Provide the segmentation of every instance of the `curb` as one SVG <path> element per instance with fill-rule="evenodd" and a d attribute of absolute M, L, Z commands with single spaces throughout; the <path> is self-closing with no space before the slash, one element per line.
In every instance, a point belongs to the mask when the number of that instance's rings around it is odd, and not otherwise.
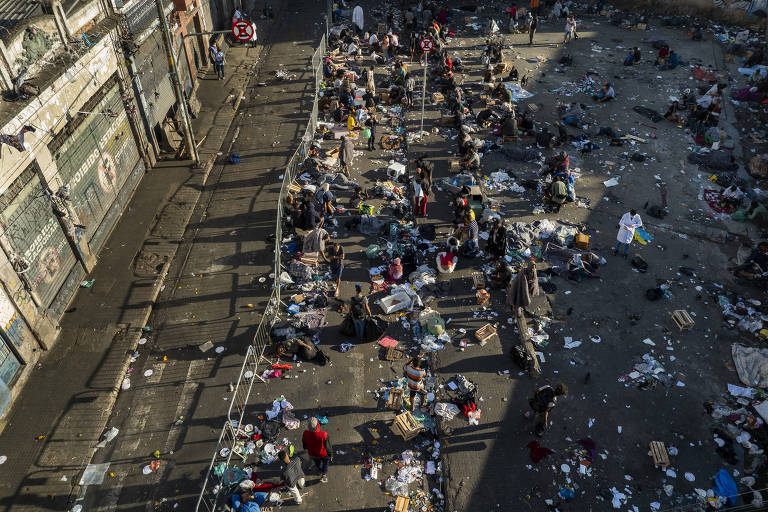
<path fill-rule="evenodd" d="M 164 242 L 173 248 L 167 253 L 167 257 L 160 272 L 154 278 L 151 287 L 151 293 L 146 300 L 148 305 L 139 313 L 140 327 L 133 324 L 123 324 L 121 332 L 114 336 L 112 342 L 113 346 L 125 341 L 129 341 L 126 346 L 121 368 L 106 394 L 106 402 L 102 409 L 108 412 L 100 423 L 100 432 L 103 432 L 112 415 L 115 404 L 121 391 L 122 383 L 128 372 L 132 355 L 139 347 L 139 342 L 143 334 L 142 328 L 146 325 L 153 311 L 156 302 L 183 239 L 152 236 L 152 232 L 157 226 L 157 221 L 149 230 L 142 244 L 153 239 Z M 184 225 L 186 229 L 196 209 L 211 172 L 216 164 L 218 154 L 212 153 L 199 168 L 202 172 L 199 183 L 201 189 L 194 203 L 190 205 Z M 226 127 L 225 136 L 218 148 L 219 152 L 228 140 L 230 149 L 234 141 L 230 132 L 237 118 L 237 108 L 243 96 L 244 89 L 252 77 L 247 72 L 244 76 L 245 84 L 238 88 L 240 94 L 233 106 L 233 115 Z M 81 487 L 78 483 L 74 483 L 69 496 L 67 508 L 70 508 L 85 497 L 87 486 Z M 91 462 L 98 448 L 94 444 L 76 479 L 71 480 L 79 483 L 79 478 L 87 465 Z M 172 203 L 174 196 L 184 189 L 183 184 L 170 199 L 167 204 Z M 258 59 L 266 49 L 266 45 L 261 45 Z M 227 108 L 224 104 L 219 108 Z"/>

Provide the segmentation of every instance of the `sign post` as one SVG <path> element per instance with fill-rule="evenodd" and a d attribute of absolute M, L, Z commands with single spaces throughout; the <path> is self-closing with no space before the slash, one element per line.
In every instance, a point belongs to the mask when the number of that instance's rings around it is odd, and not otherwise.
<path fill-rule="evenodd" d="M 242 42 L 246 42 L 250 40 L 254 34 L 254 28 L 252 24 L 244 20 L 239 20 L 232 24 L 231 32 L 235 39 Z"/>
<path fill-rule="evenodd" d="M 424 120 L 425 104 L 426 92 L 427 74 L 429 54 L 432 51 L 434 44 L 432 40 L 428 38 L 425 38 L 420 41 L 420 47 L 424 55 L 424 75 L 423 80 L 422 101 L 421 118 L 419 140 L 422 140 Z"/>

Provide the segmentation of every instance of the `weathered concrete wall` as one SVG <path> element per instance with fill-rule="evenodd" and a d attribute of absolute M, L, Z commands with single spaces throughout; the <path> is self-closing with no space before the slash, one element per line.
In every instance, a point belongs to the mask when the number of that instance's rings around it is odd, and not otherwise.
<path fill-rule="evenodd" d="M 92 22 L 96 22 L 102 19 L 104 15 L 101 11 L 98 2 L 94 1 L 85 3 L 78 8 L 67 17 L 66 23 L 70 33 L 74 36 L 78 34 L 84 27 Z"/>

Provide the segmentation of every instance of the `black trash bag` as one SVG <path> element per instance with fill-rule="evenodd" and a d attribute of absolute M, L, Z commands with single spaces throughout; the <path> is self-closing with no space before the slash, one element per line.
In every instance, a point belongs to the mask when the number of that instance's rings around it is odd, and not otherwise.
<path fill-rule="evenodd" d="M 655 218 L 662 219 L 668 214 L 664 209 L 657 205 L 652 205 L 646 209 L 646 213 L 650 216 Z"/>
<path fill-rule="evenodd" d="M 330 359 L 323 351 L 318 349 L 316 353 L 316 355 L 314 359 L 320 366 L 325 366 L 330 360 Z"/>
<path fill-rule="evenodd" d="M 646 290 L 645 295 L 647 300 L 651 301 L 655 301 L 660 299 L 663 295 L 663 292 L 661 288 L 657 287 L 658 288 L 653 288 Z"/>
<path fill-rule="evenodd" d="M 641 273 L 647 272 L 648 268 L 647 262 L 639 255 L 635 255 L 631 261 L 632 266 L 638 269 Z"/>
<path fill-rule="evenodd" d="M 552 294 L 556 292 L 557 288 L 556 284 L 549 282 L 543 282 L 538 286 L 547 294 Z"/>
<path fill-rule="evenodd" d="M 354 324 L 351 315 L 346 315 L 344 319 L 341 323 L 339 327 L 339 333 L 343 336 L 355 336 L 355 331 Z"/>
<path fill-rule="evenodd" d="M 522 345 L 516 345 L 511 348 L 510 352 L 510 356 L 515 363 L 523 370 L 528 371 L 529 368 L 533 366 L 533 362 L 530 357 L 528 353 Z"/>
<path fill-rule="evenodd" d="M 434 224 L 422 224 L 419 228 L 419 233 L 421 237 L 427 240 L 433 241 L 436 237 L 436 229 Z"/>
<path fill-rule="evenodd" d="M 366 319 L 364 334 L 363 338 L 365 342 L 369 342 L 376 341 L 382 337 L 386 331 L 386 321 L 377 316 L 373 316 Z"/>

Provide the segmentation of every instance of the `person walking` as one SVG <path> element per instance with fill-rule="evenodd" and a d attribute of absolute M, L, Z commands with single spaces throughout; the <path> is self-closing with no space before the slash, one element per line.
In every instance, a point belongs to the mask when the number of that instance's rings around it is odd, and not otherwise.
<path fill-rule="evenodd" d="M 406 73 L 405 78 L 405 84 L 406 102 L 407 106 L 412 107 L 413 105 L 413 96 L 416 85 L 415 79 L 410 73 Z"/>
<path fill-rule="evenodd" d="M 329 464 L 332 458 L 332 448 L 329 441 L 328 432 L 320 430 L 318 419 L 312 416 L 309 421 L 309 428 L 303 432 L 302 439 L 303 448 L 305 449 L 321 473 L 321 483 L 328 483 L 327 473 Z"/>
<path fill-rule="evenodd" d="M 375 112 L 371 112 L 371 113 L 368 119 L 365 123 L 370 133 L 368 140 L 368 150 L 373 152 L 375 148 L 376 128 L 378 122 L 376 117 Z"/>
<path fill-rule="evenodd" d="M 423 380 L 427 373 L 425 369 L 422 368 L 423 364 L 420 357 L 416 356 L 411 358 L 407 365 L 404 367 L 405 377 L 406 377 L 410 395 L 410 405 L 409 409 L 413 412 L 415 405 L 415 397 L 417 393 L 423 397 L 425 393 Z"/>
<path fill-rule="evenodd" d="M 303 501 L 300 489 L 303 489 L 305 485 L 305 475 L 302 467 L 301 460 L 297 457 L 291 459 L 285 450 L 278 451 L 278 458 L 285 466 L 282 471 L 282 478 L 289 492 L 294 498 L 297 504 L 301 504 Z"/>
<path fill-rule="evenodd" d="M 336 280 L 336 285 L 333 297 L 338 297 L 344 265 L 345 254 L 342 246 L 337 242 L 331 242 L 328 247 L 327 252 L 328 252 L 327 257 L 329 261 L 331 274 Z"/>
<path fill-rule="evenodd" d="M 633 209 L 623 215 L 619 223 L 619 230 L 617 236 L 617 244 L 612 254 L 617 255 L 622 245 L 624 246 L 624 258 L 627 259 L 629 248 L 634 236 L 635 229 L 642 226 L 642 221 L 636 210 Z"/>
<path fill-rule="evenodd" d="M 364 31 L 364 14 L 362 6 L 357 2 L 353 10 L 352 17 L 352 21 L 357 33 L 360 34 Z"/>
<path fill-rule="evenodd" d="M 534 36 L 537 28 L 538 22 L 538 16 L 536 15 L 532 15 L 534 16 L 530 17 L 529 24 L 529 45 L 532 45 L 533 43 Z"/>
<path fill-rule="evenodd" d="M 349 178 L 351 166 L 354 156 L 354 144 L 351 138 L 345 135 L 342 138 L 339 155 L 339 159 L 342 171 Z"/>
<path fill-rule="evenodd" d="M 570 40 L 576 38 L 576 22 L 574 16 L 569 16 L 566 20 L 564 35 L 564 39 L 563 44 L 570 42 Z"/>
<path fill-rule="evenodd" d="M 350 300 L 350 313 L 353 321 L 355 332 L 358 338 L 363 339 L 365 332 L 365 323 L 367 318 L 372 316 L 369 306 L 367 297 L 362 292 L 362 288 L 360 284 L 355 285 L 356 294 Z"/>
<path fill-rule="evenodd" d="M 529 399 L 529 405 L 534 412 L 535 434 L 540 437 L 545 433 L 548 427 L 548 416 L 550 412 L 556 404 L 558 397 L 567 395 L 568 389 L 566 385 L 561 382 L 555 386 L 547 385 L 537 388 L 534 392 L 534 396 Z"/>
<path fill-rule="evenodd" d="M 217 74 L 218 79 L 220 80 L 225 78 L 224 71 L 225 57 L 224 53 L 217 44 L 214 56 L 214 67 Z"/>

